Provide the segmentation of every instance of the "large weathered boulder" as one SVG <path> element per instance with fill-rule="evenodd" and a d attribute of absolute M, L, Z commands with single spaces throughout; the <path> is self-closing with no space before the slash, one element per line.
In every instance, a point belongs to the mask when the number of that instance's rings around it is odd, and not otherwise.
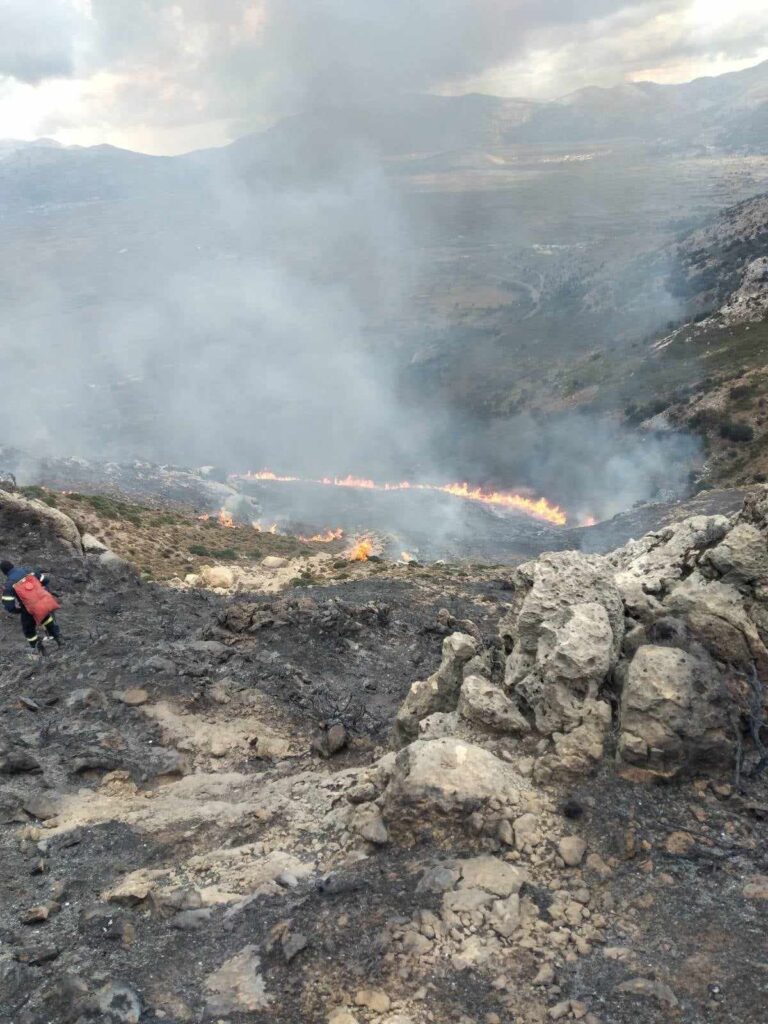
<path fill-rule="evenodd" d="M 754 585 L 768 578 L 768 545 L 765 535 L 755 526 L 748 523 L 739 523 L 730 530 L 719 544 L 704 553 L 699 563 L 704 573 L 718 577 L 723 583 L 732 585 L 742 590 L 748 590 Z"/>
<path fill-rule="evenodd" d="M 81 535 L 81 542 L 83 550 L 86 554 L 93 554 L 100 555 L 108 550 L 107 545 L 90 533 L 86 532 Z"/>
<path fill-rule="evenodd" d="M 472 723 L 496 732 L 524 735 L 530 731 L 530 725 L 519 709 L 500 688 L 481 676 L 471 675 L 464 680 L 461 688 L 458 705 L 459 714 Z"/>
<path fill-rule="evenodd" d="M 404 744 L 417 737 L 419 732 L 419 722 L 436 712 L 451 712 L 456 709 L 462 684 L 464 667 L 477 653 L 477 641 L 467 634 L 454 633 L 443 641 L 441 666 L 428 680 L 414 682 L 397 715 L 395 727 L 395 735 L 398 742 Z"/>
<path fill-rule="evenodd" d="M 768 651 L 753 620 L 747 612 L 744 599 L 734 586 L 715 580 L 708 580 L 698 572 L 693 572 L 690 576 L 676 585 L 664 601 L 664 609 L 684 619 L 690 635 L 718 661 L 746 670 L 754 664 L 762 675 L 768 672 Z"/>
<path fill-rule="evenodd" d="M 429 741 L 419 740 L 409 745 L 398 753 L 389 783 L 385 793 L 385 807 L 388 819 L 400 818 L 407 812 L 423 813 L 437 810 L 448 813 L 476 807 L 480 803 L 495 798 L 504 801 L 515 799 L 525 784 L 512 767 L 483 748 L 452 738 L 443 738 Z"/>
<path fill-rule="evenodd" d="M 35 547 L 39 549 L 41 540 L 52 541 L 72 554 L 83 555 L 83 550 L 80 535 L 74 521 L 58 509 L 36 499 L 28 498 L 18 493 L 0 489 L 0 525 L 2 532 L 15 536 L 20 529 L 36 532 L 42 536 L 35 541 Z"/>
<path fill-rule="evenodd" d="M 235 574 L 231 567 L 219 565 L 209 566 L 207 565 L 202 567 L 200 574 L 205 586 L 215 589 L 220 589 L 229 590 L 234 586 L 235 580 Z"/>
<path fill-rule="evenodd" d="M 675 648 L 646 645 L 637 651 L 627 671 L 621 698 L 620 719 L 619 756 L 625 761 L 665 771 L 707 763 L 726 763 L 733 758 L 730 719 L 730 701 L 720 673 L 715 665 L 706 655 L 696 656 Z"/>

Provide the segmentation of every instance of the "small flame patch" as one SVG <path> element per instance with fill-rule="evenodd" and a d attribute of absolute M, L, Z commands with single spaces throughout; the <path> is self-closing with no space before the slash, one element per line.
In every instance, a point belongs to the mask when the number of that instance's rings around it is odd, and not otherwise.
<path fill-rule="evenodd" d="M 358 562 L 363 562 L 368 561 L 369 557 L 374 553 L 374 546 L 371 538 L 360 538 L 350 550 L 347 555 L 349 561 Z"/>
<path fill-rule="evenodd" d="M 305 543 L 331 543 L 343 539 L 344 535 L 344 530 L 340 528 L 335 529 L 329 529 L 322 533 L 311 536 L 299 536 L 298 539 Z"/>

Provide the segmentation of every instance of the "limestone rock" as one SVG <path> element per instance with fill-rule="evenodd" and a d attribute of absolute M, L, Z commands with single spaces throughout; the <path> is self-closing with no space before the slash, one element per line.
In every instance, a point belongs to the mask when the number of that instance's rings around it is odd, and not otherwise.
<path fill-rule="evenodd" d="M 501 799 L 516 796 L 521 786 L 521 781 L 512 767 L 484 749 L 455 739 L 446 738 L 427 741 L 417 741 L 404 749 L 397 756 L 392 777 L 385 793 L 386 807 L 395 816 L 407 809 L 435 809 L 449 812 L 493 798 Z"/>
<path fill-rule="evenodd" d="M 108 550 L 108 546 L 91 534 L 86 532 L 82 535 L 81 540 L 83 551 L 87 554 L 100 554 Z"/>
<path fill-rule="evenodd" d="M 427 869 L 417 885 L 416 892 L 437 893 L 446 892 L 454 887 L 461 877 L 461 871 L 452 863 L 439 864 Z"/>
<path fill-rule="evenodd" d="M 526 845 L 532 845 L 538 841 L 539 835 L 539 825 L 537 816 L 530 812 L 517 818 L 513 823 L 513 829 L 516 849 L 520 850 L 524 849 Z"/>
<path fill-rule="evenodd" d="M 418 735 L 420 721 L 437 712 L 452 712 L 456 708 L 463 679 L 463 666 L 477 654 L 477 644 L 474 638 L 466 634 L 454 633 L 443 641 L 441 666 L 428 680 L 414 682 L 398 713 L 395 727 L 396 737 L 401 744 L 407 743 Z"/>
<path fill-rule="evenodd" d="M 572 867 L 576 867 L 580 865 L 586 852 L 587 846 L 586 842 L 580 837 L 576 836 L 571 836 L 562 838 L 558 845 L 558 851 L 566 866 Z"/>
<path fill-rule="evenodd" d="M 621 699 L 619 753 L 626 762 L 658 768 L 677 768 L 685 764 L 730 762 L 732 754 L 727 702 L 719 674 L 712 662 L 677 649 L 647 645 L 638 650 L 629 666 Z"/>
<path fill-rule="evenodd" d="M 504 899 L 493 901 L 490 923 L 494 930 L 501 936 L 509 939 L 519 927 L 521 919 L 519 895 L 515 893 Z"/>
<path fill-rule="evenodd" d="M 118 575 L 123 570 L 128 568 L 129 563 L 110 550 L 106 550 L 99 555 L 98 560 L 99 565 L 110 570 Z"/>
<path fill-rule="evenodd" d="M 465 888 L 457 891 L 446 892 L 443 896 L 443 906 L 445 910 L 458 914 L 475 912 L 491 904 L 494 898 L 487 890 L 478 888 Z"/>
<path fill-rule="evenodd" d="M 768 576 L 768 547 L 765 536 L 756 526 L 746 523 L 739 523 L 732 528 L 718 545 L 704 553 L 699 563 L 705 571 L 710 570 L 724 583 L 733 585 L 740 589 L 747 588 Z"/>
<path fill-rule="evenodd" d="M 768 653 L 755 624 L 747 613 L 743 597 L 736 588 L 723 582 L 707 580 L 701 573 L 695 572 L 674 587 L 664 602 L 664 608 L 684 618 L 691 634 L 714 658 L 747 669 L 754 663 L 762 674 L 768 673 Z"/>
<path fill-rule="evenodd" d="M 289 559 L 277 556 L 268 556 L 262 559 L 261 565 L 265 568 L 275 570 L 285 568 L 290 564 Z"/>
<path fill-rule="evenodd" d="M 33 817 L 41 821 L 45 821 L 54 818 L 58 815 L 60 808 L 60 802 L 59 797 L 40 794 L 38 795 L 32 795 L 24 799 L 22 805 L 25 811 Z"/>
<path fill-rule="evenodd" d="M 578 604 L 541 624 L 534 665 L 530 673 L 520 678 L 518 672 L 519 660 L 514 653 L 508 661 L 507 683 L 519 693 L 534 710 L 537 728 L 544 734 L 571 730 L 581 723 L 585 701 L 594 701 L 601 684 L 616 661 L 613 631 L 605 608 L 598 603 Z"/>
<path fill-rule="evenodd" d="M 503 691 L 481 676 L 471 674 L 463 682 L 460 693 L 458 707 L 459 715 L 476 724 L 498 732 L 523 735 L 530 731 L 530 725 L 517 707 L 506 695 Z"/>
<path fill-rule="evenodd" d="M 378 807 L 369 803 L 355 808 L 349 826 L 364 839 L 376 845 L 386 845 L 389 840 L 389 834 Z"/>
<path fill-rule="evenodd" d="M 576 604 L 564 613 L 562 624 L 556 619 L 543 621 L 537 649 L 537 660 L 545 685 L 575 687 L 584 692 L 592 692 L 602 681 L 611 666 L 614 638 L 607 611 L 603 605 L 596 603 Z"/>
<path fill-rule="evenodd" d="M 457 862 L 461 872 L 460 888 L 480 888 L 499 897 L 506 897 L 518 893 L 527 876 L 524 870 L 492 856 L 479 856 Z"/>
<path fill-rule="evenodd" d="M 356 993 L 354 1001 L 356 1005 L 364 1007 L 376 1013 L 385 1013 L 391 1008 L 391 1001 L 389 996 L 381 989 L 363 989 Z"/>
<path fill-rule="evenodd" d="M 534 779 L 539 782 L 547 782 L 554 777 L 565 778 L 586 774 L 595 769 L 603 757 L 606 739 L 610 731 L 612 718 L 610 706 L 605 701 L 587 700 L 581 707 L 581 723 L 567 733 L 554 733 L 552 737 L 555 750 L 538 759 L 534 771 Z"/>
<path fill-rule="evenodd" d="M 116 694 L 116 699 L 120 702 L 130 707 L 138 707 L 148 702 L 149 696 L 146 690 L 138 687 L 134 687 Z"/>
<path fill-rule="evenodd" d="M 613 632 L 615 649 L 618 652 L 624 628 L 624 612 L 619 592 L 614 582 L 611 562 L 599 555 L 587 555 L 572 551 L 546 553 L 533 562 L 518 568 L 514 580 L 517 592 L 523 596 L 522 600 L 502 622 L 500 629 L 503 638 L 520 644 L 525 653 L 534 659 L 538 643 L 541 624 L 554 618 L 578 604 L 597 603 L 605 608 Z"/>
<path fill-rule="evenodd" d="M 210 1018 L 237 1013 L 250 1013 L 266 1010 L 270 1004 L 270 998 L 266 992 L 264 980 L 259 970 L 260 962 L 255 945 L 248 945 L 205 979 L 204 987 L 210 993 L 206 1005 L 206 1013 Z"/>
<path fill-rule="evenodd" d="M 609 557 L 617 569 L 615 581 L 628 612 L 637 619 L 648 621 L 658 613 L 659 602 L 674 584 L 680 580 L 684 572 L 694 566 L 701 552 L 719 541 L 725 536 L 730 524 L 726 516 L 695 516 L 632 542 Z"/>
<path fill-rule="evenodd" d="M 340 1006 L 331 1011 L 328 1017 L 328 1024 L 358 1024 L 358 1019 L 344 1007 Z"/>
<path fill-rule="evenodd" d="M 200 572 L 201 578 L 205 586 L 214 589 L 232 589 L 235 582 L 235 574 L 231 567 L 217 565 L 219 566 L 203 566 Z"/>
<path fill-rule="evenodd" d="M 505 687 L 521 696 L 534 713 L 537 729 L 547 735 L 557 732 L 569 732 L 582 723 L 584 702 L 595 700 L 600 686 L 618 659 L 624 633 L 624 610 L 611 563 L 601 556 L 589 556 L 576 552 L 557 552 L 544 555 L 518 570 L 516 580 L 519 596 L 512 612 L 500 625 L 501 636 L 512 650 L 507 660 L 505 675 Z"/>

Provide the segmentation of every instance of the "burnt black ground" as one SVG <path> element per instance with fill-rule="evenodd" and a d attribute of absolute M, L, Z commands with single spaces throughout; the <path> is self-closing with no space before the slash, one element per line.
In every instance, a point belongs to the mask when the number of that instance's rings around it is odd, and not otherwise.
<path fill-rule="evenodd" d="M 92 1020 L 82 995 L 110 982 L 125 982 L 141 994 L 146 1009 L 140 1024 L 176 1024 L 202 1020 L 202 979 L 249 943 L 257 945 L 275 1002 L 265 1015 L 228 1014 L 231 1024 L 268 1020 L 277 1024 L 323 1024 L 337 993 L 375 984 L 404 994 L 432 984 L 426 1004 L 436 1024 L 483 1023 L 485 1013 L 496 1012 L 505 1024 L 516 1019 L 483 973 L 451 966 L 399 968 L 385 959 L 384 929 L 414 912 L 414 888 L 425 862 L 479 852 L 484 842 L 460 827 L 451 844 L 427 822 L 411 848 L 394 844 L 340 870 L 325 889 L 312 879 L 284 896 L 262 898 L 226 928 L 223 908 L 215 909 L 201 932 L 176 931 L 163 908 L 119 907 L 102 901 L 103 892 L 131 871 L 181 861 L 202 849 L 257 841 L 266 824 L 245 821 L 232 830 L 217 821 L 150 834 L 116 821 L 54 836 L 42 856 L 36 844 L 47 837 L 44 825 L 20 806 L 32 797 L 96 790 L 107 771 L 125 771 L 141 790 L 151 792 L 183 769 L 178 750 L 163 746 L 160 728 L 140 711 L 114 700 L 114 692 L 140 685 L 194 710 L 209 707 L 214 683 L 234 676 L 243 689 L 258 688 L 275 702 L 276 714 L 306 743 L 307 755 L 280 761 L 246 759 L 235 767 L 265 780 L 315 770 L 320 778 L 380 753 L 396 709 L 414 678 L 424 678 L 438 665 L 443 635 L 468 618 L 490 644 L 506 595 L 502 579 L 450 580 L 416 572 L 410 583 L 374 577 L 340 586 L 233 600 L 198 591 L 176 591 L 141 582 L 129 568 L 112 571 L 68 556 L 27 524 L 3 522 L 5 549 L 49 568 L 65 603 L 60 619 L 69 645 L 38 666 L 28 663 L 17 619 L 0 619 L 0 742 L 3 757 L 24 755 L 39 762 L 40 770 L 0 775 L 0 1021 L 6 1024 L 72 1024 Z M 763 905 L 741 895 L 747 878 L 767 871 L 768 801 L 765 782 L 747 782 L 747 793 L 718 796 L 710 786 L 698 789 L 688 782 L 652 789 L 618 777 L 609 763 L 599 776 L 563 793 L 585 810 L 577 825 L 594 850 L 620 861 L 606 887 L 614 903 L 607 928 L 608 944 L 633 946 L 637 966 L 607 959 L 600 948 L 559 973 L 563 995 L 585 999 L 605 1024 L 765 1024 L 768 976 Z M 345 713 L 353 730 L 351 749 L 329 765 L 309 755 L 309 739 L 318 720 Z M 615 991 L 616 983 L 638 975 L 669 980 L 681 1004 L 675 1011 Z M 308 946 L 289 965 L 269 936 L 284 921 L 307 937 Z M 24 912 L 48 899 L 56 882 L 65 883 L 61 911 L 36 927 L 21 923 Z M 694 833 L 697 843 L 683 856 L 665 852 L 666 836 L 681 829 Z M 153 1009 L 161 994 L 192 1010 L 159 1017 Z M 72 691 L 91 687 L 101 699 L 67 708 Z M 535 974 L 534 956 L 521 950 L 518 966 L 521 977 Z M 257 628 L 231 628 L 246 616 Z M 353 713 L 363 693 L 366 715 Z M 199 639 L 225 646 L 200 649 Z M 32 874 L 41 855 L 45 873 Z M 28 825 L 39 830 L 24 840 Z"/>

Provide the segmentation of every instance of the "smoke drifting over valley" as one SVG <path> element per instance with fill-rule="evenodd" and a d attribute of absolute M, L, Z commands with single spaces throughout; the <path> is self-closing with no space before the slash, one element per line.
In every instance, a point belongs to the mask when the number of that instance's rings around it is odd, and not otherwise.
<path fill-rule="evenodd" d="M 619 409 L 571 408 L 570 394 L 601 383 L 566 380 L 570 367 L 604 345 L 622 350 L 685 312 L 653 262 L 634 263 L 640 232 L 645 253 L 659 249 L 672 238 L 671 220 L 700 213 L 698 174 L 665 163 L 649 185 L 638 185 L 637 151 L 558 146 L 546 139 L 538 150 L 513 133 L 548 119 L 536 103 L 415 95 L 519 57 L 538 32 L 564 33 L 616 14 L 616 3 L 592 3 L 576 15 L 572 4 L 426 3 L 357 4 L 349 2 L 143 4 L 138 11 L 109 0 L 94 0 L 90 6 L 51 5 L 50 37 L 0 53 L 0 70 L 21 82 L 102 71 L 115 75 L 108 89 L 89 98 L 89 111 L 124 124 L 141 122 L 155 105 L 155 125 L 224 120 L 239 131 L 294 115 L 230 146 L 172 158 L 150 157 L 108 148 L 18 147 L 0 160 L 0 204 L 5 232 L 1 276 L 5 441 L 35 452 L 222 465 L 316 476 L 352 473 L 380 480 L 454 480 L 544 494 L 577 516 L 612 514 L 634 502 L 682 489 L 698 453 L 690 438 L 621 428 Z M 558 408 L 531 408 L 509 395 L 531 378 L 543 394 L 563 394 Z M 604 179 L 614 180 L 624 208 L 627 182 L 635 182 L 631 210 L 618 214 Z M 636 280 L 639 299 L 611 295 L 611 283 Z M 7 16 L 28 27 L 26 8 L 10 6 Z M 65 113 L 53 111 L 50 129 L 67 129 Z M 671 4 L 647 3 L 646 16 Z"/>

